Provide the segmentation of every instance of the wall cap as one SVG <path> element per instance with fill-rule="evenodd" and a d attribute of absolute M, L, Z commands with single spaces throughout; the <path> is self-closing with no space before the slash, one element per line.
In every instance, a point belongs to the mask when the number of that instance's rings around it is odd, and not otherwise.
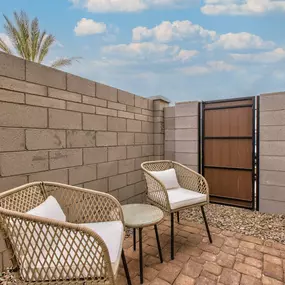
<path fill-rule="evenodd" d="M 159 100 L 163 101 L 167 103 L 168 103 L 172 102 L 167 98 L 163 96 L 159 95 L 155 96 L 152 96 L 148 98 L 151 100 Z"/>
<path fill-rule="evenodd" d="M 189 104 L 192 103 L 201 103 L 198 101 L 183 101 L 181 102 L 175 102 L 175 105 Z"/>

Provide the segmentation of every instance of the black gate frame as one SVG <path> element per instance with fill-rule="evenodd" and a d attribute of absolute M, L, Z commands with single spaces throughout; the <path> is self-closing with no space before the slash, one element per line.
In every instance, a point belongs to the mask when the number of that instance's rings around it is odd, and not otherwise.
<path fill-rule="evenodd" d="M 252 207 L 248 207 L 226 204 L 227 203 L 210 202 L 212 203 L 231 206 L 250 209 L 259 211 L 259 158 L 260 140 L 259 136 L 260 132 L 260 96 L 252 96 L 250 97 L 245 97 L 228 99 L 208 101 L 202 101 L 198 106 L 198 170 L 200 174 L 204 175 L 205 168 L 210 168 L 209 166 L 205 166 L 204 159 L 204 154 L 205 140 L 214 138 L 209 137 L 205 137 L 205 106 L 208 104 L 218 103 L 222 103 L 252 100 L 252 104 L 243 105 L 231 106 L 212 107 L 206 110 L 223 109 L 239 108 L 248 107 L 252 107 L 252 135 L 249 137 L 238 137 L 240 139 L 252 139 L 252 168 L 249 169 L 245 168 L 216 167 L 222 169 L 227 169 L 239 171 L 239 170 L 252 171 Z M 220 137 L 220 139 L 228 139 L 237 138 L 237 137 Z M 229 200 L 234 200 L 239 201 L 239 199 L 231 198 L 226 198 Z"/>

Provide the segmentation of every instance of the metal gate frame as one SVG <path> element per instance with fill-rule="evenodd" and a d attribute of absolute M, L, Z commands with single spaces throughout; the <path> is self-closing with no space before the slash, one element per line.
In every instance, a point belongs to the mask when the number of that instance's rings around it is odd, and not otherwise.
<path fill-rule="evenodd" d="M 251 97 L 245 97 L 229 99 L 208 101 L 202 101 L 199 105 L 198 118 L 198 168 L 199 172 L 204 176 L 205 172 L 205 168 L 210 168 L 209 166 L 205 166 L 204 160 L 205 140 L 215 138 L 209 137 L 205 137 L 205 108 L 207 104 L 232 102 L 252 100 L 252 104 L 242 105 L 228 106 L 212 107 L 206 110 L 223 109 L 239 108 L 250 107 L 252 108 L 252 135 L 249 137 L 218 137 L 215 139 L 252 139 L 252 166 L 250 169 L 246 168 L 224 167 L 216 167 L 216 168 L 233 170 L 238 171 L 252 171 L 252 207 L 248 207 L 237 205 L 231 205 L 227 203 L 215 202 L 210 202 L 212 203 L 250 209 L 253 210 L 259 210 L 259 127 L 259 96 L 253 96 Z M 234 200 L 239 201 L 239 199 L 226 197 L 227 200 Z"/>

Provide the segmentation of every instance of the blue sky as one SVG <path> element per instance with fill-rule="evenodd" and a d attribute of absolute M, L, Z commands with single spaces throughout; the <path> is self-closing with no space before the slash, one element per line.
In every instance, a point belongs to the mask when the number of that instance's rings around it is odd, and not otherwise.
<path fill-rule="evenodd" d="M 224 98 L 257 95 L 261 93 L 285 91 L 285 0 L 84 0 L 10 0 L 0 2 L 0 11 L 11 18 L 13 11 L 25 10 L 31 18 L 37 16 L 40 21 L 40 27 L 55 35 L 58 42 L 52 48 L 45 63 L 48 64 L 57 57 L 82 56 L 81 62 L 65 69 L 66 71 L 143 96 L 163 95 L 173 101 L 210 100 Z M 0 37 L 5 38 L 3 26 L 4 20 L 0 17 Z"/>

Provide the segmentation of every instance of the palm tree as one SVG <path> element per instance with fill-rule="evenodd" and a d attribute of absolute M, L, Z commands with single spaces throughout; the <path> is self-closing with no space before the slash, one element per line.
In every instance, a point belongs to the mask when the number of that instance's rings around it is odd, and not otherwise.
<path fill-rule="evenodd" d="M 47 34 L 45 30 L 41 33 L 39 26 L 39 22 L 37 18 L 34 18 L 30 24 L 29 18 L 25 12 L 21 11 L 20 13 L 14 12 L 15 25 L 11 22 L 7 16 L 3 15 L 6 21 L 4 25 L 5 31 L 11 42 L 13 47 L 17 54 L 27 60 L 33 61 L 38 63 L 42 63 L 44 59 L 47 55 L 51 47 L 56 41 L 55 37 L 51 34 Z M 73 57 L 69 58 L 60 58 L 54 61 L 51 65 L 51 67 L 56 68 L 71 65 L 73 61 L 78 61 L 80 57 Z M 13 52 L 7 43 L 5 43 L 3 39 L 0 38 L 0 50 L 1 50 L 9 54 L 13 54 Z"/>

